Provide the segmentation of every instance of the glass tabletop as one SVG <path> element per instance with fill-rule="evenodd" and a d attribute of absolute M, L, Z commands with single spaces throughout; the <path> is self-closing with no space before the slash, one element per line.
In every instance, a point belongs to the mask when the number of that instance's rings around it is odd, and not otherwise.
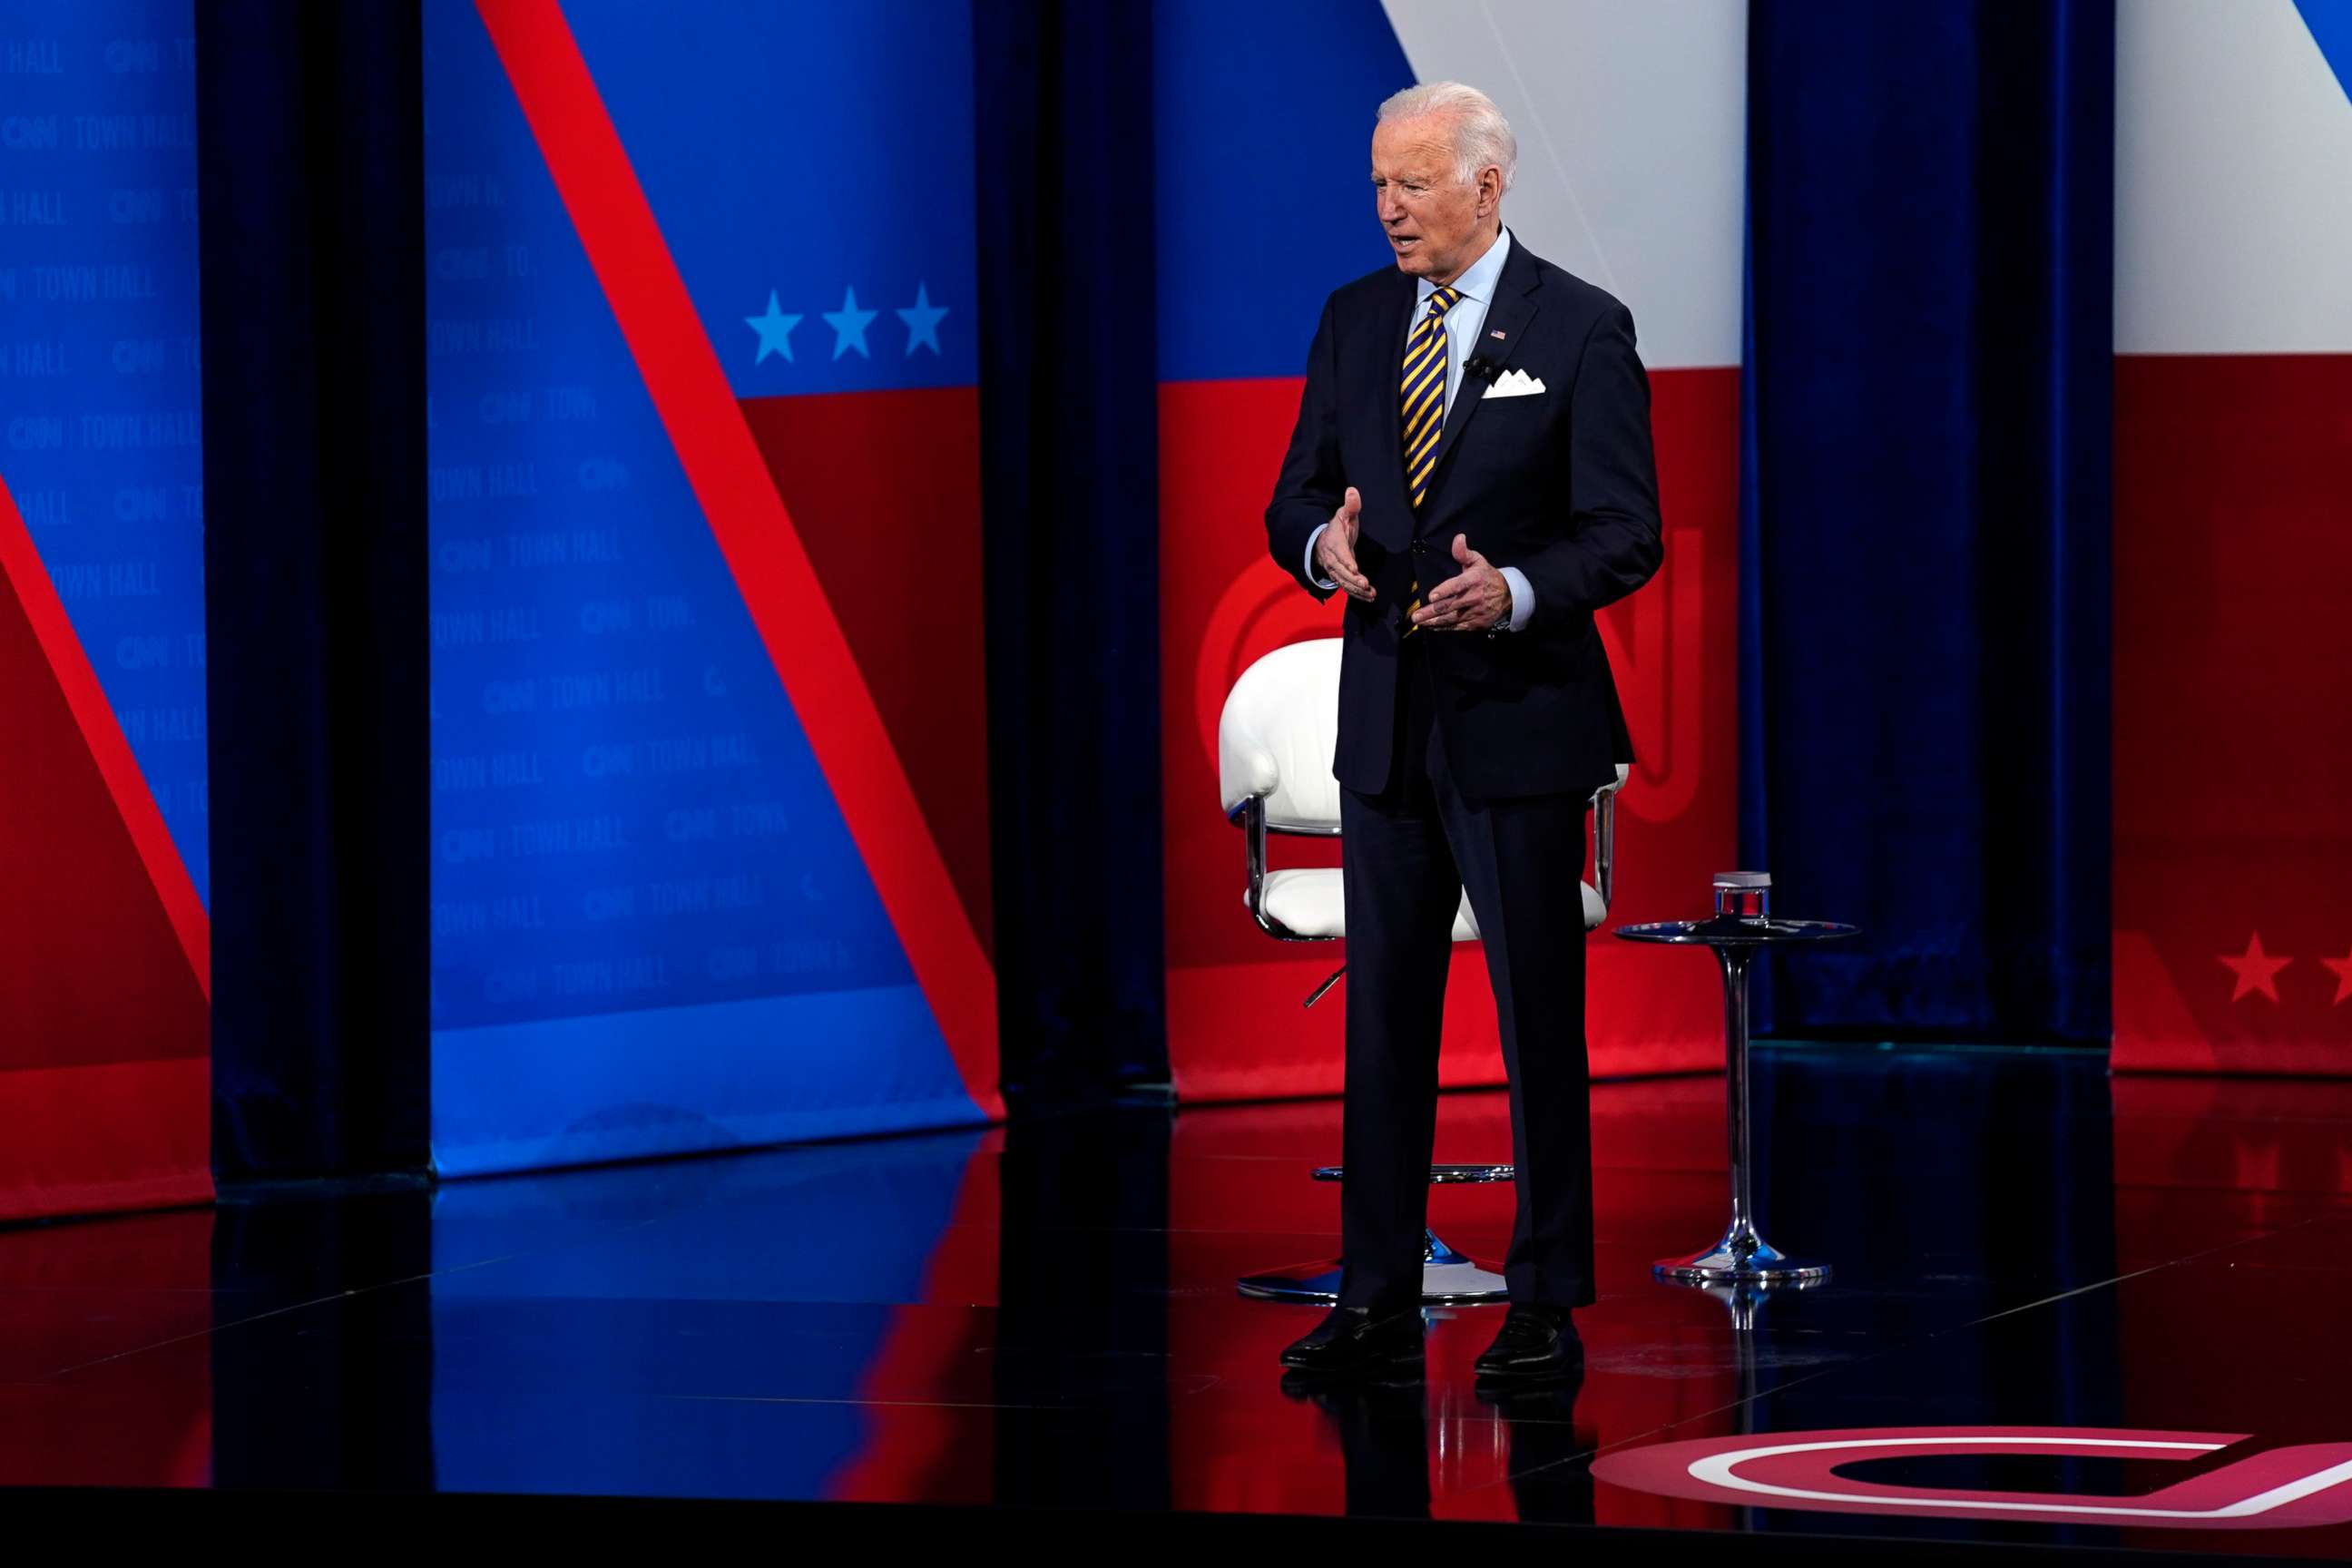
<path fill-rule="evenodd" d="M 1626 941 L 1654 943 L 1711 946 L 1771 944 L 1830 940 L 1857 935 L 1859 928 L 1852 924 L 1815 921 L 1715 917 L 1704 920 L 1664 921 L 1622 925 L 1613 929 L 1612 935 Z"/>

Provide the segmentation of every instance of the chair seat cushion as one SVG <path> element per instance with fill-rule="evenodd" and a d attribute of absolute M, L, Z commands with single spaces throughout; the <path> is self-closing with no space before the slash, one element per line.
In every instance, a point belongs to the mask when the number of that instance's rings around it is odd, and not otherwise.
<path fill-rule="evenodd" d="M 1343 872 L 1327 868 L 1269 871 L 1265 879 L 1263 905 L 1265 915 L 1297 936 L 1310 938 L 1343 938 L 1345 933 Z M 1606 918 L 1606 909 L 1595 887 L 1580 884 L 1585 928 L 1597 930 Z M 1451 940 L 1458 942 L 1479 940 L 1479 931 L 1465 894 L 1455 914 Z"/>

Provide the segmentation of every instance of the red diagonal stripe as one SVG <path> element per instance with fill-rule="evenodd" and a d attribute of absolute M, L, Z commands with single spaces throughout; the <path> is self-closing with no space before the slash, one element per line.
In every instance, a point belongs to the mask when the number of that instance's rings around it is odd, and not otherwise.
<path fill-rule="evenodd" d="M 728 563 L 972 1100 L 992 1117 L 1003 1113 L 996 1085 L 996 981 L 847 642 L 767 470 L 575 40 L 555 0 L 478 0 L 478 8 L 677 456 Z"/>
<path fill-rule="evenodd" d="M 205 996 L 210 998 L 208 915 L 132 752 L 5 484 L 0 479 L 0 574 L 10 584 L 51 668 Z"/>

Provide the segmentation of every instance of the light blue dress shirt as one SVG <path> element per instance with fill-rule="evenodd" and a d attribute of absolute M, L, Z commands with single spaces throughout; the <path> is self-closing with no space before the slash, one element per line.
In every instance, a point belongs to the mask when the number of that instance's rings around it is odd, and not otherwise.
<path fill-rule="evenodd" d="M 1449 357 L 1446 391 L 1446 417 L 1451 420 L 1461 389 L 1467 358 L 1473 357 L 1513 239 L 1505 228 L 1491 247 L 1452 284 L 1460 296 L 1444 316 Z M 1533 611 L 1532 586 L 1518 567 L 1504 566 L 1498 569 L 1509 586 L 1512 605 L 1507 628 L 1516 632 L 1524 628 Z M 1304 571 L 1308 579 L 1328 589 L 1337 586 L 1316 571 L 1315 548 L 1328 523 L 1318 527 L 1308 537 Z M 1419 322 L 1437 285 L 1425 278 L 1417 279 L 1414 321 Z"/>

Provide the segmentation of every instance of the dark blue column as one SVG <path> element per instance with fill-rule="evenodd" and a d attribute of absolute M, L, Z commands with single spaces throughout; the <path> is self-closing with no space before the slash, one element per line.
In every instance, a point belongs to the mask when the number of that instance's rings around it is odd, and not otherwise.
<path fill-rule="evenodd" d="M 1775 873 L 1779 909 L 1862 923 L 1866 939 L 1784 963 L 1774 975 L 1760 1021 L 1780 1035 L 1898 1034 L 1910 1037 L 2104 1040 L 2108 1032 L 2109 547 L 2114 71 L 2113 0 L 1989 6 L 1970 0 L 1756 0 L 1750 11 L 1749 298 L 1743 575 L 1743 829 L 1745 858 Z"/>
<path fill-rule="evenodd" d="M 421 1169 L 427 1156 L 429 818 L 421 31 L 415 8 L 394 0 L 223 0 L 196 9 L 212 805 L 215 1167 L 226 1179 Z"/>
<path fill-rule="evenodd" d="M 994 0 L 975 5 L 983 502 L 996 947 L 1002 1001 L 1003 1085 L 1015 1106 L 1095 1097 L 1126 1085 L 1165 1081 L 1158 646 L 1158 507 L 1150 6 Z"/>

